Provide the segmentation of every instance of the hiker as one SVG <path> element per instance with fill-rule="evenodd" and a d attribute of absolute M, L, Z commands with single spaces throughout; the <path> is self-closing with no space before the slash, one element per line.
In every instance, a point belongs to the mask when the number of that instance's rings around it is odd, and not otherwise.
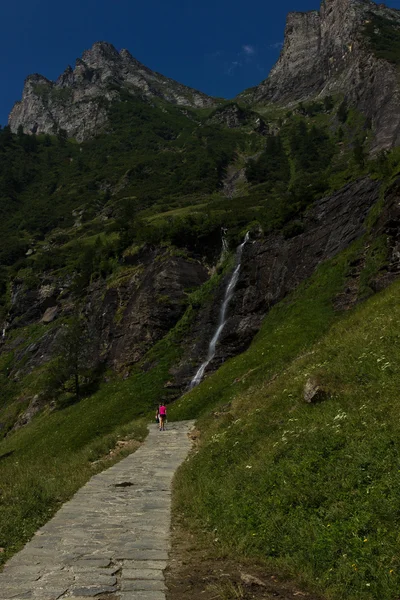
<path fill-rule="evenodd" d="M 165 430 L 165 426 L 167 411 L 165 404 L 166 403 L 161 403 L 158 410 L 159 422 L 159 427 L 160 431 L 164 431 Z"/>

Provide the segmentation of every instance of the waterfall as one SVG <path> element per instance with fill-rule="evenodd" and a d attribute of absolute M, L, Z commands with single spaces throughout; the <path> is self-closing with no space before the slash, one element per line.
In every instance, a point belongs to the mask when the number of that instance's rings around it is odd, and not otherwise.
<path fill-rule="evenodd" d="M 249 233 L 248 231 L 243 242 L 238 248 L 236 254 L 236 265 L 226 289 L 223 303 L 220 310 L 218 325 L 213 337 L 210 342 L 206 359 L 200 367 L 191 382 L 190 389 L 192 389 L 200 383 L 207 367 L 214 357 L 216 352 L 216 346 L 226 323 L 226 314 L 228 306 L 233 296 L 239 276 L 241 265 L 241 260 L 243 249 L 249 239 Z"/>
<path fill-rule="evenodd" d="M 226 234 L 228 230 L 226 228 L 222 228 L 222 248 L 220 260 L 219 262 L 222 262 L 225 258 L 227 254 L 229 251 L 228 240 L 227 242 Z"/>

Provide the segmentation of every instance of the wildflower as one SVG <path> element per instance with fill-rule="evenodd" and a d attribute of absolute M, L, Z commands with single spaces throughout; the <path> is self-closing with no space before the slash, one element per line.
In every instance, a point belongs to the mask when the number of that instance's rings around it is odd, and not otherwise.
<path fill-rule="evenodd" d="M 365 537 L 364 542 L 368 542 L 368 538 L 366 538 Z"/>
<path fill-rule="evenodd" d="M 343 411 L 339 411 L 339 413 L 335 416 L 333 420 L 335 421 L 340 420 L 346 419 L 347 418 L 347 414 Z"/>
<path fill-rule="evenodd" d="M 250 469 L 253 467 L 250 465 L 246 465 L 246 469 Z"/>
<path fill-rule="evenodd" d="M 390 572 L 388 573 L 393 574 L 394 572 L 394 570 L 392 569 L 388 571 Z"/>

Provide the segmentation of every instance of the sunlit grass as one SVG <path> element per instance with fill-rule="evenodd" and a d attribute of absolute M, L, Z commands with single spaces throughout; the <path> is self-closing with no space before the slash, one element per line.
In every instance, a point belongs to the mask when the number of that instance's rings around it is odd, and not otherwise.
<path fill-rule="evenodd" d="M 335 316 L 331 302 L 342 273 L 341 260 L 325 265 L 312 280 L 284 303 L 272 310 L 252 346 L 245 354 L 232 360 L 195 390 L 178 402 L 175 411 L 176 417 L 203 415 L 198 424 L 202 433 L 201 443 L 190 461 L 181 469 L 177 481 L 176 506 L 189 516 L 187 526 L 216 532 L 222 549 L 236 556 L 254 556 L 335 599 L 397 599 L 400 586 L 400 540 L 398 534 L 400 511 L 400 402 L 399 398 L 400 374 L 400 283 L 373 297 L 347 315 Z M 304 385 L 309 378 L 315 378 L 326 391 L 326 402 L 308 406 L 303 399 Z"/>

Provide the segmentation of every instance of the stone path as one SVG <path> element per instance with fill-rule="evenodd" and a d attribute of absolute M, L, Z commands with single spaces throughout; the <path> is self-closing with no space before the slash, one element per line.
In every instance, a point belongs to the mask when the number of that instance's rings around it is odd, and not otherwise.
<path fill-rule="evenodd" d="M 163 573 L 168 560 L 172 477 L 187 455 L 191 444 L 187 434 L 193 426 L 192 422 L 169 423 L 167 431 L 160 432 L 153 426 L 144 444 L 136 452 L 109 469 L 95 476 L 43 527 L 25 547 L 6 564 L 0 576 L 0 600 L 55 600 L 69 598 L 76 600 L 87 600 L 91 598 L 113 600 L 165 600 L 165 587 Z"/>

